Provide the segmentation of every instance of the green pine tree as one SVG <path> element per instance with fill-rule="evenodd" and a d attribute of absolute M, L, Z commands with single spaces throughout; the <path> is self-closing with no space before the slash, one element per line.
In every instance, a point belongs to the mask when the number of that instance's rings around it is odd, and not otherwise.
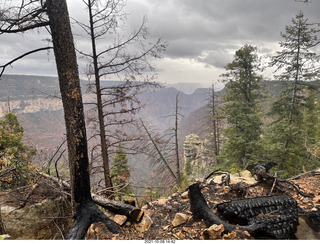
<path fill-rule="evenodd" d="M 16 115 L 10 112 L 5 115 L 3 120 L 0 120 L 0 189 L 10 189 L 28 184 L 30 180 L 32 180 L 35 175 L 36 171 L 36 167 L 30 162 L 31 158 L 35 153 L 35 149 L 31 146 L 24 144 L 22 141 L 24 130 L 20 124 L 18 120 Z"/>
<path fill-rule="evenodd" d="M 227 141 L 224 145 L 220 157 L 228 167 L 230 170 L 237 170 L 245 168 L 254 164 L 254 160 L 259 152 L 261 147 L 260 142 L 260 136 L 262 132 L 261 128 L 262 124 L 258 103 L 262 96 L 259 91 L 262 78 L 258 73 L 261 71 L 259 59 L 256 53 L 257 48 L 249 45 L 246 45 L 236 52 L 234 60 L 226 66 L 227 73 L 223 74 L 224 80 L 226 83 L 225 89 L 226 93 L 223 98 L 226 103 L 222 108 L 223 113 L 227 121 L 227 127 L 224 131 L 227 137 Z"/>
<path fill-rule="evenodd" d="M 316 65 L 319 60 L 319 56 L 311 50 L 318 42 L 316 32 L 304 17 L 303 13 L 300 11 L 292 21 L 292 25 L 285 27 L 286 32 L 280 34 L 283 39 L 280 43 L 282 50 L 278 52 L 272 59 L 271 65 L 276 67 L 281 72 L 278 78 L 282 81 L 285 88 L 278 98 L 273 103 L 269 113 L 274 120 L 271 125 L 269 133 L 266 137 L 266 142 L 268 153 L 278 164 L 278 168 L 282 177 L 287 177 L 299 173 L 303 170 L 303 166 L 307 165 L 310 157 L 306 149 L 305 143 L 308 136 L 315 133 L 314 129 L 320 120 L 314 116 L 310 110 L 314 110 L 315 97 L 309 96 L 319 89 L 316 81 L 318 72 Z M 307 129 L 306 123 L 310 123 L 310 119 L 313 125 Z"/>
<path fill-rule="evenodd" d="M 129 195 L 133 193 L 129 183 L 130 173 L 128 162 L 127 154 L 126 153 L 122 146 L 120 145 L 117 149 L 113 157 L 111 172 L 111 175 L 112 183 L 114 187 L 117 191 L 117 197 L 119 201 L 130 198 Z"/>

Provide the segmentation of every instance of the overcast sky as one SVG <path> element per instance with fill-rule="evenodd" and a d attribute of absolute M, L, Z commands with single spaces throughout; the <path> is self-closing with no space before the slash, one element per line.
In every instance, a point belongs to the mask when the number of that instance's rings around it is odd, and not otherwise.
<path fill-rule="evenodd" d="M 150 38 L 161 38 L 168 42 L 168 47 L 161 60 L 152 61 L 153 65 L 157 68 L 158 80 L 169 84 L 179 82 L 200 83 L 205 87 L 218 80 L 220 74 L 224 72 L 225 65 L 233 60 L 234 53 L 245 44 L 250 44 L 258 47 L 260 55 L 270 55 L 279 49 L 280 32 L 284 30 L 285 26 L 291 24 L 291 20 L 301 9 L 310 22 L 319 22 L 320 0 L 312 0 L 308 5 L 293 0 L 170 0 L 127 0 L 127 11 L 131 13 L 129 17 L 128 29 L 137 28 L 143 17 L 147 15 Z M 2 63 L 7 61 L 31 49 L 48 45 L 42 39 L 47 38 L 47 35 L 34 31 L 29 35 L 0 35 L 0 59 Z M 5 73 L 26 74 L 56 75 L 53 54 L 38 53 L 16 63 L 7 69 Z M 78 18 L 86 14 L 80 0 L 67 0 L 71 16 Z M 272 77 L 272 72 L 267 70 L 265 74 L 266 79 Z M 84 68 L 80 66 L 80 72 L 84 72 Z"/>

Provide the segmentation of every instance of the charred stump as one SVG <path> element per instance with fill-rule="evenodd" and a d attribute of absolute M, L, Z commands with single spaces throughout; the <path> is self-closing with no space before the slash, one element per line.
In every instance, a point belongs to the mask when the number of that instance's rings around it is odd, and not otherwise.
<path fill-rule="evenodd" d="M 201 192 L 200 187 L 198 183 L 197 183 L 190 186 L 189 187 L 189 195 L 191 208 L 191 212 L 192 212 L 195 219 L 203 219 L 207 227 L 209 227 L 214 224 L 218 225 L 222 224 L 224 227 L 225 232 L 232 232 L 238 230 L 244 231 L 248 231 L 251 235 L 252 234 L 256 232 L 261 229 L 261 228 L 260 224 L 252 224 L 247 226 L 243 226 L 231 224 L 224 221 L 217 215 L 213 213 L 211 209 L 208 206 Z"/>
<path fill-rule="evenodd" d="M 109 218 L 103 213 L 100 210 L 97 206 L 93 201 L 89 201 L 87 202 L 83 202 L 77 207 L 77 211 L 74 217 L 74 223 L 69 232 L 67 236 L 67 239 L 72 240 L 84 239 L 88 229 L 92 223 L 99 222 L 101 222 L 105 224 L 109 230 L 113 233 L 117 233 L 121 232 L 119 227 L 114 221 Z"/>

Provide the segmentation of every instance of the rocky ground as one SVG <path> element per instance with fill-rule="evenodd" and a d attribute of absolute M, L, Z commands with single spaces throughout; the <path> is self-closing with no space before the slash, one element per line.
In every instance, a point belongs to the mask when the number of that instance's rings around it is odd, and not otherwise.
<path fill-rule="evenodd" d="M 114 235 L 109 232 L 102 224 L 93 224 L 90 228 L 85 239 L 98 239 L 133 240 L 137 239 L 154 240 L 202 240 L 206 238 L 206 227 L 203 221 L 193 219 L 190 210 L 188 191 L 178 192 L 167 198 L 162 198 L 148 204 L 142 208 L 145 214 L 142 224 L 138 225 L 131 223 L 128 221 L 123 224 L 122 229 L 123 233 Z M 207 181 L 202 181 L 202 192 L 206 200 L 209 207 L 214 210 L 214 205 L 224 202 L 237 199 L 250 198 L 260 196 L 279 195 L 284 193 L 271 190 L 272 186 L 263 185 L 259 185 L 252 187 L 248 187 L 256 182 L 249 172 L 244 172 L 241 176 L 237 175 L 231 175 L 231 183 L 230 187 L 220 186 L 220 176 Z M 290 186 L 287 193 L 296 199 L 300 207 L 307 211 L 316 210 L 316 207 L 320 207 L 320 170 L 316 175 L 312 176 L 305 175 L 293 181 L 295 183 L 300 186 L 302 191 L 309 194 L 314 194 L 315 198 L 307 198 L 300 195 Z M 219 235 L 218 239 L 238 239 L 238 237 L 231 233 L 223 235 Z M 215 227 L 218 228 L 217 232 L 221 233 L 221 227 Z M 250 236 L 246 236 L 246 239 L 254 239 Z M 304 236 L 303 239 L 308 238 Z"/>
<path fill-rule="evenodd" d="M 105 213 L 115 220 L 121 227 L 122 233 L 118 234 L 113 234 L 101 223 L 96 223 L 90 226 L 85 239 L 90 240 L 104 239 L 123 240 L 202 240 L 207 238 L 206 232 L 206 227 L 203 221 L 193 219 L 190 206 L 187 188 L 185 191 L 178 192 L 167 198 L 162 198 L 141 207 L 145 214 L 141 222 L 137 223 L 132 222 L 124 216 Z M 285 194 L 275 190 L 270 186 L 262 184 L 251 186 L 256 181 L 247 171 L 241 175 L 231 175 L 231 182 L 230 187 L 220 185 L 221 180 L 219 176 L 208 180 L 201 181 L 202 193 L 206 200 L 209 207 L 215 212 L 214 205 L 224 202 L 237 199 L 249 198 L 258 196 L 279 195 Z M 300 207 L 306 211 L 315 210 L 320 206 L 320 171 L 317 171 L 313 174 L 305 174 L 292 181 L 300 187 L 302 191 L 308 194 L 312 194 L 316 197 L 312 198 L 304 197 L 297 193 L 294 188 L 288 185 L 287 193 L 296 199 Z M 43 200 L 61 198 L 57 190 L 52 192 L 52 186 L 56 189 L 58 189 L 57 185 L 47 185 L 46 189 L 39 187 L 34 190 L 29 199 L 24 208 L 30 207 Z M 0 197 L 1 205 L 11 206 L 16 209 L 21 207 L 24 203 L 25 197 L 28 193 L 32 192 L 31 188 L 25 187 L 23 191 L 10 194 L 7 192 L 1 192 Z M 234 233 L 222 234 L 223 230 L 223 226 L 216 226 L 216 239 L 239 239 Z M 68 219 L 63 226 L 64 230 L 60 230 L 60 236 L 56 230 L 55 238 L 62 239 L 71 223 L 70 220 L 70 214 L 67 214 Z M 22 236 L 13 239 L 34 239 L 42 237 Z M 5 227 L 8 221 L 2 213 Z M 249 235 L 241 238 L 250 239 L 254 239 Z M 58 227 L 52 225 L 51 228 L 58 230 Z M 303 236 L 297 238 L 307 239 L 309 237 Z"/>

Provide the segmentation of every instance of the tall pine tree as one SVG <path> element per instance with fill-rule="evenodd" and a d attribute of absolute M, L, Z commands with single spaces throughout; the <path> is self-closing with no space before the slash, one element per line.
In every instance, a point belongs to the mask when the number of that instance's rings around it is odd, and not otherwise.
<path fill-rule="evenodd" d="M 260 85 L 262 78 L 258 73 L 261 71 L 259 59 L 256 53 L 257 48 L 249 45 L 246 45 L 236 52 L 234 60 L 226 66 L 227 72 L 222 75 L 226 84 L 225 89 L 226 93 L 223 98 L 226 103 L 222 109 L 228 125 L 224 132 L 227 137 L 227 141 L 224 145 L 220 157 L 226 165 L 231 166 L 233 170 L 243 169 L 253 164 L 255 157 L 260 151 L 260 136 L 262 132 L 261 128 L 262 124 L 261 118 L 259 114 L 259 109 L 258 102 L 261 98 L 261 93 L 259 93 Z"/>
<path fill-rule="evenodd" d="M 283 83 L 285 88 L 280 95 L 278 99 L 273 102 L 270 113 L 274 120 L 270 130 L 271 131 L 268 137 L 269 141 L 269 153 L 274 161 L 278 162 L 278 168 L 283 177 L 287 177 L 301 172 L 303 168 L 307 166 L 309 155 L 306 149 L 305 143 L 310 133 L 311 127 L 307 128 L 305 127 L 307 121 L 313 120 L 312 128 L 319 122 L 318 119 L 311 118 L 312 114 L 308 109 L 312 109 L 315 98 L 312 94 L 318 90 L 318 85 L 316 80 L 319 69 L 316 64 L 319 62 L 319 57 L 312 49 L 317 45 L 318 41 L 316 31 L 300 11 L 292 21 L 291 25 L 285 27 L 285 33 L 280 33 L 283 40 L 279 43 L 282 50 L 278 52 L 272 59 L 271 65 L 276 67 L 281 73 L 278 77 Z"/>

